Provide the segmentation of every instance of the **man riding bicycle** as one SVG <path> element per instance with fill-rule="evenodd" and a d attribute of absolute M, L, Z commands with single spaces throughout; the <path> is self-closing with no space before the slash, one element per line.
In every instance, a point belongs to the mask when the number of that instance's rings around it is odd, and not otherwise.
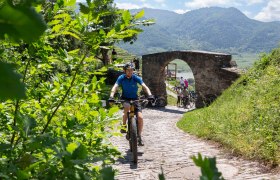
<path fill-rule="evenodd" d="M 136 85 L 140 84 L 145 92 L 148 94 L 148 98 L 149 100 L 153 100 L 154 98 L 149 88 L 148 88 L 140 77 L 134 74 L 133 73 L 133 69 L 134 71 L 132 64 L 128 63 L 127 65 L 126 63 L 123 69 L 125 74 L 120 75 L 111 90 L 110 97 L 110 99 L 113 99 L 115 94 L 118 89 L 120 85 L 122 89 L 122 99 L 125 100 L 137 100 L 138 98 L 138 93 L 137 95 L 138 90 L 138 86 Z M 138 127 L 139 133 L 138 131 L 139 136 L 138 143 L 139 145 L 143 146 L 144 144 L 141 136 L 143 128 L 143 118 L 141 106 L 139 102 L 138 101 L 135 105 L 136 110 L 138 117 Z M 123 105 L 124 108 L 123 113 L 123 126 L 126 127 L 127 118 L 127 113 L 130 109 L 130 104 L 126 102 Z M 121 132 L 122 133 L 126 133 L 126 131 L 122 127 Z"/>

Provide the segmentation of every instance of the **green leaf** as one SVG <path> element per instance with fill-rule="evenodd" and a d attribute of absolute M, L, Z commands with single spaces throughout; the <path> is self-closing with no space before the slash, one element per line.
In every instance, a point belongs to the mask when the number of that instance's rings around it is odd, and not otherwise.
<path fill-rule="evenodd" d="M 72 128 L 73 128 L 76 123 L 76 117 L 72 116 L 74 117 L 72 117 L 69 119 L 67 118 L 66 122 L 67 128 L 71 129 Z"/>
<path fill-rule="evenodd" d="M 73 155 L 72 153 L 72 158 L 75 159 L 86 159 L 87 157 L 88 152 L 87 151 L 86 147 L 82 144 L 80 144 L 80 146 L 74 150 Z"/>
<path fill-rule="evenodd" d="M 12 147 L 11 146 L 10 144 L 0 143 L 0 152 L 2 152 Z"/>
<path fill-rule="evenodd" d="M 165 180 L 165 177 L 163 172 L 163 168 L 161 166 L 161 174 L 158 175 L 159 179 L 160 180 Z"/>
<path fill-rule="evenodd" d="M 102 178 L 100 179 L 112 180 L 116 179 L 114 178 L 115 174 L 115 172 L 112 167 L 106 167 L 102 169 L 101 168 L 101 172 L 100 170 Z"/>
<path fill-rule="evenodd" d="M 18 180 L 19 179 L 26 179 L 30 178 L 31 174 L 28 174 L 27 172 L 20 170 L 16 172 Z"/>
<path fill-rule="evenodd" d="M 99 109 L 100 119 L 103 120 L 107 117 L 107 113 L 104 108 L 101 108 Z M 111 107 L 110 111 L 112 109 Z"/>
<path fill-rule="evenodd" d="M 91 101 L 93 103 L 97 103 L 101 100 L 99 100 L 99 96 L 96 94 L 92 94 Z"/>
<path fill-rule="evenodd" d="M 35 12 L 34 8 L 26 6 L 12 6 L 6 2 L 4 2 L 4 3 L 0 8 L 0 38 L 4 38 L 5 34 L 9 35 L 12 39 L 18 40 L 22 39 L 27 42 L 31 42 L 37 40 L 43 33 L 46 29 L 46 25 L 42 17 L 42 16 Z"/>
<path fill-rule="evenodd" d="M 67 6 L 74 6 L 76 4 L 76 0 L 64 0 L 64 5 Z"/>
<path fill-rule="evenodd" d="M 205 157 L 204 159 L 200 153 L 198 153 L 198 157 L 193 156 L 192 158 L 194 162 L 196 165 L 197 166 L 201 168 L 201 170 L 202 176 L 201 174 L 200 179 L 210 180 L 211 179 L 223 180 L 222 173 L 219 172 L 216 166 L 216 158 L 211 158 Z"/>
<path fill-rule="evenodd" d="M 98 117 L 99 113 L 98 111 L 90 111 L 89 114 L 94 117 Z"/>
<path fill-rule="evenodd" d="M 73 151 L 79 146 L 75 143 L 71 143 L 67 145 L 66 150 L 71 153 L 75 152 Z"/>
<path fill-rule="evenodd" d="M 91 11 L 90 10 L 88 7 L 81 3 L 79 3 L 80 8 L 80 12 L 82 12 L 83 14 L 87 14 Z"/>
<path fill-rule="evenodd" d="M 143 17 L 144 15 L 144 10 L 141 10 L 141 11 L 137 13 L 134 17 L 135 19 L 139 19 Z"/>
<path fill-rule="evenodd" d="M 25 85 L 20 81 L 21 75 L 15 72 L 14 69 L 15 69 L 14 65 L 2 62 L 0 62 L 0 99 L 4 100 L 9 99 L 20 99 L 25 97 Z"/>
<path fill-rule="evenodd" d="M 57 33 L 64 27 L 60 24 L 56 25 L 52 28 L 53 33 L 54 32 Z"/>
<path fill-rule="evenodd" d="M 17 165 L 22 169 L 24 169 L 29 166 L 33 163 L 34 163 L 36 159 L 35 158 L 35 157 L 30 154 L 26 154 L 28 153 L 24 154 L 17 162 Z"/>
<path fill-rule="evenodd" d="M 81 38 L 74 33 L 67 31 L 66 31 L 61 34 L 68 35 L 69 35 L 75 38 L 80 40 Z"/>
<path fill-rule="evenodd" d="M 33 170 L 33 169 L 41 164 L 40 160 L 39 162 L 36 162 L 30 165 L 30 166 L 25 169 L 25 171 L 28 171 L 26 172 Z"/>
<path fill-rule="evenodd" d="M 73 55 L 77 55 L 79 53 L 80 49 L 74 49 L 76 50 L 69 51 L 68 54 Z"/>
<path fill-rule="evenodd" d="M 66 139 L 65 139 L 62 137 L 59 138 L 59 139 L 62 149 L 66 149 L 66 145 L 67 145 Z"/>
<path fill-rule="evenodd" d="M 34 118 L 30 117 L 25 117 L 24 120 L 24 124 L 23 128 L 26 136 L 29 134 L 30 130 L 31 130 L 35 127 L 36 127 L 37 124 Z"/>
<path fill-rule="evenodd" d="M 113 107 L 109 109 L 108 116 L 112 116 L 113 115 L 119 111 L 119 108 L 117 106 L 113 106 Z"/>
<path fill-rule="evenodd" d="M 127 10 L 123 12 L 122 17 L 123 20 L 125 25 L 128 25 L 129 24 L 131 19 L 131 15 L 129 11 Z"/>

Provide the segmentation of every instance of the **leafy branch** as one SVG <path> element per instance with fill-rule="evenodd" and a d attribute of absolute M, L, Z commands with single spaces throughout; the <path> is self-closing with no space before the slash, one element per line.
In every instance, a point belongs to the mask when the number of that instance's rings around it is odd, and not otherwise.
<path fill-rule="evenodd" d="M 17 116 L 19 108 L 19 104 L 20 100 L 18 99 L 17 98 L 15 105 L 14 117 L 13 122 L 13 127 L 16 127 Z M 25 83 L 26 78 L 29 65 L 30 65 L 31 59 L 30 57 L 25 67 L 23 79 L 23 83 Z M 16 133 L 16 131 L 14 131 L 11 139 L 11 145 L 13 145 Z"/>
<path fill-rule="evenodd" d="M 43 129 L 41 133 L 42 135 L 45 132 L 49 125 L 52 119 L 61 105 L 62 105 L 69 93 L 74 84 L 76 77 L 80 69 L 80 68 L 84 61 L 87 55 L 87 53 L 85 54 L 84 55 L 76 69 L 75 74 L 74 74 L 71 82 L 70 85 L 67 90 L 63 97 L 55 109 L 52 113 L 50 117 L 48 119 L 46 124 Z"/>
<path fill-rule="evenodd" d="M 223 176 L 222 178 L 222 173 L 219 172 L 217 167 L 216 166 L 216 158 L 211 158 L 205 157 L 204 159 L 200 153 L 198 153 L 198 157 L 193 156 L 192 158 L 194 162 L 196 165 L 197 166 L 201 168 L 201 171 L 202 175 L 200 176 L 200 180 L 224 180 Z"/>

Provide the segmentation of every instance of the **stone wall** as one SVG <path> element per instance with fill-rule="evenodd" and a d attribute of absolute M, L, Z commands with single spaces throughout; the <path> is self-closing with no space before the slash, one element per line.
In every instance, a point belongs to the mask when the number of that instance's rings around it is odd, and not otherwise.
<path fill-rule="evenodd" d="M 231 55 L 227 54 L 218 53 L 201 51 L 172 51 L 170 52 L 166 52 L 144 55 L 142 57 L 142 76 L 144 81 L 148 86 L 151 90 L 154 95 L 163 97 L 167 100 L 167 96 L 165 80 L 165 68 L 168 64 L 170 62 L 176 59 L 184 60 L 190 67 L 193 73 L 195 81 L 195 87 L 198 98 L 196 102 L 196 107 L 199 108 L 209 104 L 227 88 L 239 77 L 239 73 L 235 71 L 231 61 Z"/>

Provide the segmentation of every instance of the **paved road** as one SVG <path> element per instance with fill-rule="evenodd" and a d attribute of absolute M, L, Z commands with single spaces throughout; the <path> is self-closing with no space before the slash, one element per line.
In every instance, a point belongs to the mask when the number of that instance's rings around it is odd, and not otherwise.
<path fill-rule="evenodd" d="M 280 179 L 280 173 L 276 174 L 268 173 L 265 167 L 256 162 L 247 161 L 233 156 L 228 153 L 223 151 L 217 144 L 199 139 L 193 136 L 186 134 L 176 127 L 176 123 L 183 115 L 188 110 L 171 106 L 166 107 L 161 109 L 144 109 L 143 112 L 145 120 L 143 137 L 145 141 L 145 147 L 140 147 L 139 154 L 139 160 L 138 165 L 134 165 L 131 161 L 131 155 L 128 149 L 128 143 L 125 139 L 125 137 L 116 137 L 112 138 L 113 144 L 117 146 L 122 153 L 124 157 L 118 160 L 114 167 L 119 170 L 116 179 L 125 180 L 153 180 L 158 179 L 158 174 L 161 173 L 161 168 L 162 168 L 166 179 L 169 180 L 194 179 L 199 179 L 200 171 L 189 157 L 197 154 L 199 152 L 204 156 L 217 157 L 218 169 L 222 172 L 225 179 L 243 180 L 244 179 Z"/>

